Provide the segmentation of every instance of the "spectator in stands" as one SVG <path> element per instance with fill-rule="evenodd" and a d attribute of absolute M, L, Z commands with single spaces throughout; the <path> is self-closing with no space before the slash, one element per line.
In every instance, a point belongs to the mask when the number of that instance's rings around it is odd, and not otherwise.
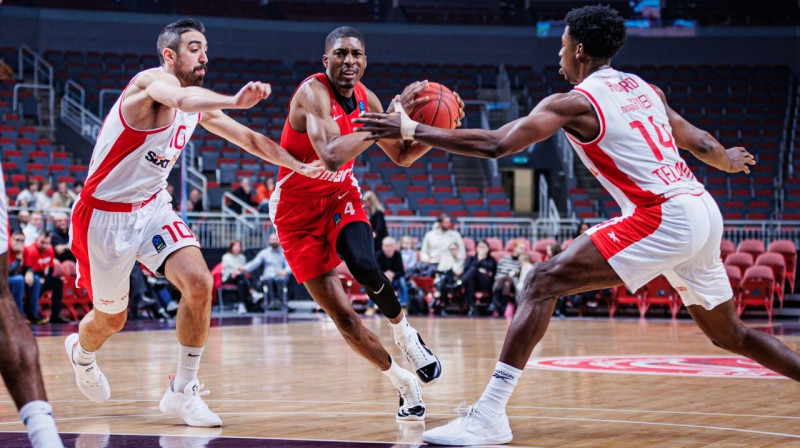
<path fill-rule="evenodd" d="M 17 224 L 15 228 L 11 229 L 13 231 L 22 231 L 26 227 L 30 220 L 30 213 L 26 210 L 19 210 L 17 213 Z"/>
<path fill-rule="evenodd" d="M 49 210 L 52 206 L 52 199 L 51 195 L 52 191 L 52 184 L 49 179 L 45 179 L 45 180 L 39 183 L 39 187 L 36 193 L 36 209 L 44 211 L 45 210 Z"/>
<path fill-rule="evenodd" d="M 575 233 L 575 238 L 576 238 L 586 232 L 590 227 L 588 223 L 581 221 L 578 226 L 578 229 L 576 235 Z"/>
<path fill-rule="evenodd" d="M 83 181 L 78 180 L 73 184 L 73 188 L 72 190 L 75 195 L 75 197 L 79 196 L 84 186 L 84 185 Z"/>
<path fill-rule="evenodd" d="M 239 314 L 243 314 L 247 312 L 246 303 L 251 301 L 251 284 L 246 274 L 244 268 L 247 263 L 240 240 L 232 240 L 229 246 L 229 250 L 222 256 L 222 282 L 225 284 L 232 284 L 237 286 L 239 302 L 238 309 Z"/>
<path fill-rule="evenodd" d="M 460 260 L 465 260 L 466 256 L 466 252 L 462 236 L 456 231 L 451 228 L 452 224 L 449 214 L 443 213 L 438 218 L 432 229 L 425 234 L 419 256 L 419 262 L 420 268 L 417 270 L 423 275 L 432 276 L 441 260 L 442 257 L 449 253 L 448 247 L 454 243 L 459 247 Z"/>
<path fill-rule="evenodd" d="M 24 189 L 17 195 L 16 200 L 16 205 L 19 207 L 23 207 L 33 209 L 38 209 L 36 201 L 37 201 L 37 194 L 39 190 L 39 186 L 38 182 L 33 181 L 29 181 Z"/>
<path fill-rule="evenodd" d="M 268 246 L 260 251 L 255 257 L 242 268 L 243 273 L 255 273 L 259 268 L 263 268 L 256 289 L 263 291 L 266 287 L 267 297 L 267 306 L 272 309 L 279 308 L 286 302 L 286 290 L 291 275 L 291 271 L 284 256 L 283 249 L 281 248 L 277 234 L 271 233 L 268 238 Z M 254 291 L 254 297 L 260 299 L 261 294 L 257 291 Z"/>
<path fill-rule="evenodd" d="M 248 177 L 241 177 L 239 187 L 233 190 L 232 194 L 246 204 L 252 207 L 257 207 L 258 204 L 255 203 L 252 198 L 253 193 L 250 178 Z M 232 200 L 229 206 L 235 213 L 242 213 L 242 206 Z"/>
<path fill-rule="evenodd" d="M 66 182 L 62 181 L 57 184 L 57 190 L 53 193 L 51 207 L 56 208 L 71 209 L 74 202 L 77 197 L 74 191 L 71 190 Z"/>
<path fill-rule="evenodd" d="M 18 307 L 20 313 L 24 315 L 30 323 L 41 324 L 47 321 L 39 313 L 39 298 L 41 289 L 41 285 L 38 278 L 31 269 L 23 265 L 24 247 L 24 233 L 17 231 L 11 235 L 11 244 L 9 254 L 9 285 Z"/>
<path fill-rule="evenodd" d="M 32 212 L 28 223 L 22 230 L 25 235 L 26 239 L 25 245 L 27 246 L 33 243 L 37 238 L 43 228 L 43 216 L 42 212 L 37 210 Z"/>
<path fill-rule="evenodd" d="M 402 258 L 404 270 L 409 277 L 415 275 L 417 267 L 418 257 L 416 250 L 414 248 L 414 239 L 409 235 L 405 235 L 401 237 L 400 244 L 400 253 Z"/>
<path fill-rule="evenodd" d="M 199 189 L 195 188 L 190 190 L 187 200 L 187 212 L 201 212 L 205 211 L 203 202 L 202 193 Z"/>
<path fill-rule="evenodd" d="M 380 200 L 376 194 L 372 191 L 367 191 L 363 196 L 363 201 L 367 211 L 372 229 L 374 244 L 376 253 L 382 250 L 384 239 L 388 236 L 388 232 L 385 220 L 384 209 Z"/>
<path fill-rule="evenodd" d="M 376 252 L 376 260 L 381 271 L 386 275 L 392 286 L 398 293 L 398 299 L 404 313 L 408 306 L 408 287 L 402 257 L 398 249 L 396 240 L 390 236 L 386 236 L 382 242 L 381 250 Z"/>
<path fill-rule="evenodd" d="M 46 230 L 42 230 L 32 244 L 28 245 L 24 248 L 23 259 L 23 265 L 33 270 L 34 274 L 37 276 L 42 287 L 41 292 L 51 291 L 52 302 L 50 323 L 68 323 L 70 322 L 60 317 L 62 306 L 63 282 L 61 278 L 54 275 L 54 269 L 56 261 L 55 256 L 55 252 L 51 244 L 51 237 L 50 232 Z"/>
<path fill-rule="evenodd" d="M 526 276 L 534 266 L 531 255 L 527 252 L 521 253 L 518 260 L 520 264 L 520 273 L 515 285 L 516 295 L 518 297 L 522 290 Z M 547 251 L 548 255 L 548 258 L 552 257 L 551 253 L 556 254 L 561 251 L 559 244 L 554 244 L 549 246 Z M 553 246 L 556 248 L 551 252 Z"/>
<path fill-rule="evenodd" d="M 480 241 L 476 245 L 476 255 L 467 258 L 461 279 L 465 289 L 465 299 L 468 305 L 468 315 L 473 317 L 476 313 L 475 304 L 475 295 L 476 291 L 483 291 L 491 293 L 494 280 L 497 269 L 497 263 L 495 259 L 489 255 L 490 249 L 488 242 L 485 239 Z"/>
<path fill-rule="evenodd" d="M 70 243 L 69 229 L 70 223 L 69 217 L 66 213 L 60 212 L 53 215 L 54 223 L 54 229 L 51 236 L 51 242 L 53 246 L 57 260 L 62 262 L 66 260 L 75 261 L 76 260 L 71 250 Z"/>
<path fill-rule="evenodd" d="M 130 309 L 128 319 L 135 320 L 142 318 L 141 310 L 150 309 L 154 315 L 164 318 L 169 318 L 169 316 L 164 308 L 159 301 L 152 297 L 152 294 L 143 274 L 141 265 L 137 260 L 132 269 L 130 275 L 130 280 L 129 303 Z"/>
<path fill-rule="evenodd" d="M 493 288 L 493 301 L 488 310 L 490 312 L 497 311 L 501 318 L 504 314 L 506 306 L 511 299 L 516 290 L 515 286 L 517 282 L 521 268 L 519 258 L 526 250 L 526 244 L 519 242 L 514 246 L 511 254 L 505 256 L 499 261 L 495 280 Z"/>
<path fill-rule="evenodd" d="M 0 81 L 9 80 L 14 79 L 14 74 L 13 70 L 9 64 L 3 59 L 5 58 L 0 57 Z M 2 0 L 0 0 L 0 3 L 2 3 Z"/>
<path fill-rule="evenodd" d="M 437 277 L 435 281 L 437 289 L 434 294 L 436 301 L 435 307 L 438 313 L 443 316 L 447 314 L 445 310 L 451 295 L 455 295 L 462 285 L 461 276 L 464 271 L 466 255 L 463 246 L 459 247 L 457 243 L 453 242 L 448 247 L 446 253 L 441 256 L 436 272 Z"/>
<path fill-rule="evenodd" d="M 275 189 L 275 182 L 274 177 L 270 176 L 265 178 L 263 183 L 258 185 L 256 189 L 256 194 L 255 201 L 258 205 L 258 209 L 259 213 L 269 214 L 269 199 Z"/>
<path fill-rule="evenodd" d="M 171 199 L 171 205 L 173 210 L 177 210 L 178 208 L 179 203 L 180 199 L 176 196 L 175 191 L 175 187 L 171 184 L 169 182 L 165 188 L 166 192 L 170 195 Z"/>

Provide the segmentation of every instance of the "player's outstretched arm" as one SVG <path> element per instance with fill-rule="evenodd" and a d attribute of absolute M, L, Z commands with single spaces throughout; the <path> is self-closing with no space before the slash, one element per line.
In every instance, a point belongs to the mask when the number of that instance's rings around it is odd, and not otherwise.
<path fill-rule="evenodd" d="M 336 172 L 343 165 L 354 158 L 370 146 L 371 142 L 364 142 L 362 137 L 365 135 L 357 132 L 342 136 L 337 123 L 331 116 L 330 98 L 327 89 L 318 81 L 311 79 L 300 86 L 294 96 L 290 108 L 288 121 L 294 130 L 301 132 L 305 132 L 308 136 L 313 148 L 327 170 Z"/>
<path fill-rule="evenodd" d="M 679 114 L 668 106 L 664 93 L 657 87 L 653 86 L 658 93 L 666 109 L 673 136 L 678 147 L 689 151 L 700 160 L 723 171 L 731 173 L 743 172 L 749 173 L 749 165 L 755 165 L 754 157 L 744 147 L 732 147 L 727 149 L 709 133 L 694 126 Z"/>
<path fill-rule="evenodd" d="M 431 146 L 417 141 L 403 140 L 395 140 L 383 139 L 376 142 L 379 147 L 387 154 L 394 163 L 401 166 L 407 167 L 430 150 Z M 421 92 L 428 86 L 428 80 L 413 82 L 405 87 L 403 92 L 399 96 L 395 96 L 388 106 L 388 111 L 393 113 L 396 109 L 396 105 L 400 105 L 406 113 L 413 111 L 416 106 L 428 100 L 427 96 L 416 97 Z M 384 112 L 379 100 L 375 94 L 368 90 L 370 105 L 370 111 L 376 113 L 380 113 Z"/>
<path fill-rule="evenodd" d="M 209 131 L 224 138 L 251 153 L 269 162 L 292 170 L 309 177 L 317 177 L 325 170 L 318 161 L 308 164 L 299 161 L 283 148 L 265 136 L 250 129 L 234 120 L 218 110 L 203 113 L 200 124 Z"/>
<path fill-rule="evenodd" d="M 497 158 L 520 151 L 532 144 L 547 138 L 563 127 L 567 127 L 577 118 L 591 110 L 591 106 L 586 101 L 582 101 L 573 94 L 556 94 L 546 98 L 533 109 L 530 114 L 509 123 L 496 130 L 470 129 L 447 130 L 420 124 L 413 130 L 413 140 L 457 154 L 485 158 Z M 379 114 L 369 113 L 353 122 L 364 124 L 362 130 L 370 133 L 369 140 L 404 138 L 400 113 Z"/>
<path fill-rule="evenodd" d="M 231 96 L 219 94 L 205 88 L 193 86 L 181 87 L 180 83 L 176 77 L 167 73 L 154 71 L 146 72 L 137 78 L 134 84 L 137 88 L 126 101 L 146 100 L 141 96 L 147 96 L 151 100 L 171 108 L 176 108 L 186 112 L 203 112 L 221 109 L 248 109 L 269 96 L 271 89 L 269 84 L 258 82 L 249 82 L 235 95 Z"/>

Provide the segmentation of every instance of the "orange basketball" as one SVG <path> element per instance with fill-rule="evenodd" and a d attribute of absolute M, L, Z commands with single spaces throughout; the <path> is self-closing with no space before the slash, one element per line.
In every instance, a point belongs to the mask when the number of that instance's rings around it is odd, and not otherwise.
<path fill-rule="evenodd" d="M 452 129 L 456 127 L 459 111 L 458 101 L 452 91 L 447 87 L 435 82 L 429 82 L 428 87 L 418 94 L 417 97 L 428 97 L 427 101 L 416 106 L 413 111 L 409 114 L 410 118 L 422 124 L 447 129 Z"/>

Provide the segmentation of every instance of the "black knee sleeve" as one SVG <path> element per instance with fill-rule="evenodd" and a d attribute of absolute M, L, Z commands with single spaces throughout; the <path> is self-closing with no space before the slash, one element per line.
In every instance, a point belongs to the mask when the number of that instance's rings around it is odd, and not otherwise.
<path fill-rule="evenodd" d="M 393 318 L 400 314 L 401 308 L 397 297 L 387 277 L 380 271 L 375 257 L 372 233 L 370 226 L 363 222 L 354 222 L 344 227 L 340 233 L 337 242 L 337 251 L 344 261 L 354 278 L 364 286 L 369 297 L 378 307 L 385 316 Z"/>

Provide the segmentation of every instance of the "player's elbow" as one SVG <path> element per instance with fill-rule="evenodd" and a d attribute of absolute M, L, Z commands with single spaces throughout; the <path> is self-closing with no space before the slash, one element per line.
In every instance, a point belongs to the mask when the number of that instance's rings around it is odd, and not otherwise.
<path fill-rule="evenodd" d="M 333 172 L 338 171 L 340 167 L 345 163 L 330 153 L 326 152 L 321 155 L 320 159 L 324 166 L 326 170 Z"/>

